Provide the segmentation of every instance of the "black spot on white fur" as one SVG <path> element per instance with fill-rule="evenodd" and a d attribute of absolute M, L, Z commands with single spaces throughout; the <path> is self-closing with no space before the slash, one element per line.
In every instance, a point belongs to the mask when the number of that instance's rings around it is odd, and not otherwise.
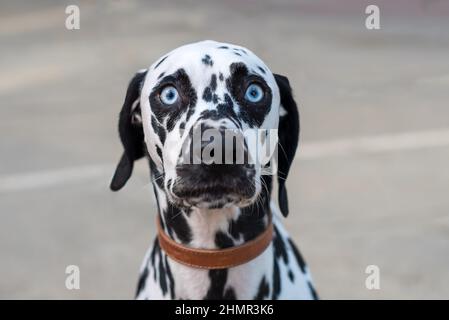
<path fill-rule="evenodd" d="M 274 236 L 273 243 L 275 256 L 278 258 L 282 258 L 285 264 L 288 264 L 288 256 L 286 247 L 282 237 L 279 232 L 279 231 L 275 226 L 274 228 Z"/>
<path fill-rule="evenodd" d="M 204 299 L 207 300 L 235 300 L 236 296 L 235 292 L 233 288 L 229 287 L 225 289 L 226 284 L 228 276 L 228 269 L 218 269 L 216 270 L 209 270 L 210 286 L 208 291 Z"/>
<path fill-rule="evenodd" d="M 149 272 L 148 265 L 146 265 L 142 273 L 140 274 L 137 287 L 136 294 L 136 298 L 140 292 L 144 290 L 146 282 Z"/>
<path fill-rule="evenodd" d="M 218 248 L 222 248 L 222 249 L 231 247 L 235 245 L 233 239 L 227 234 L 222 231 L 218 231 L 215 236 L 215 243 Z"/>
<path fill-rule="evenodd" d="M 254 300 L 263 300 L 268 298 L 269 296 L 269 285 L 265 277 L 264 275 L 259 285 L 258 291 L 255 297 L 254 296 Z"/>
<path fill-rule="evenodd" d="M 274 258 L 273 271 L 273 276 L 272 274 L 273 284 L 272 294 L 271 298 L 274 300 L 278 299 L 281 289 L 281 279 L 278 261 L 278 260 L 274 255 L 273 260 Z"/>
<path fill-rule="evenodd" d="M 294 274 L 293 273 L 289 268 L 288 272 L 288 276 L 291 282 L 294 282 Z"/>
<path fill-rule="evenodd" d="M 288 239 L 289 244 L 291 248 L 292 249 L 297 262 L 302 272 L 304 273 L 306 272 L 305 267 L 306 265 L 299 251 L 291 239 Z"/>
<path fill-rule="evenodd" d="M 156 151 L 161 160 L 163 160 L 162 153 L 162 151 L 160 147 L 156 145 Z"/>
<path fill-rule="evenodd" d="M 154 69 L 156 69 L 166 60 L 168 56 L 163 57 L 155 66 Z"/>
<path fill-rule="evenodd" d="M 210 86 L 206 87 L 203 93 L 202 99 L 207 102 L 211 102 L 212 100 L 212 92 L 210 87 L 208 87 Z"/>
<path fill-rule="evenodd" d="M 215 92 L 217 88 L 217 79 L 216 74 L 214 74 L 211 76 L 210 87 L 213 92 Z"/>
<path fill-rule="evenodd" d="M 214 63 L 213 60 L 212 60 L 210 55 L 206 54 L 202 59 L 202 61 L 205 65 L 209 66 L 213 66 Z"/>
<path fill-rule="evenodd" d="M 217 78 L 215 74 L 214 73 L 211 77 L 211 80 L 209 86 L 206 87 L 203 92 L 203 96 L 202 97 L 204 101 L 209 102 L 213 101 L 215 105 L 217 102 L 218 104 L 219 99 L 215 92 L 217 88 Z"/>
<path fill-rule="evenodd" d="M 310 281 L 307 282 L 307 283 L 313 299 L 318 301 L 319 297 L 314 287 Z"/>
<path fill-rule="evenodd" d="M 168 279 L 169 285 L 170 295 L 171 299 L 174 299 L 175 297 L 175 284 L 172 272 L 169 265 L 167 256 L 165 254 L 165 261 L 166 271 Z"/>

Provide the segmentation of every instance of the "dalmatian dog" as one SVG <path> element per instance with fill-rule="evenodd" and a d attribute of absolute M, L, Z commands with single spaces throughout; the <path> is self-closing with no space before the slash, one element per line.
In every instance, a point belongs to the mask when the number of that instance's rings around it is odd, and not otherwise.
<path fill-rule="evenodd" d="M 202 249 L 226 249 L 247 243 L 262 233 L 272 220 L 273 232 L 271 241 L 263 252 L 248 262 L 228 268 L 214 269 L 195 268 L 172 259 L 162 248 L 157 236 L 148 250 L 141 267 L 136 299 L 318 299 L 309 270 L 281 221 L 288 215 L 288 203 L 285 182 L 299 141 L 299 113 L 287 78 L 271 72 L 262 60 L 249 50 L 240 46 L 208 40 L 182 46 L 163 56 L 148 68 L 137 72 L 130 82 L 119 118 L 119 134 L 124 150 L 109 187 L 114 191 L 121 189 L 131 176 L 134 162 L 143 157 L 148 158 L 151 179 L 158 208 L 157 219 L 163 231 L 174 241 L 186 247 Z M 253 129 L 276 129 L 278 142 L 277 175 L 263 174 L 263 165 L 184 164 L 180 161 L 183 148 L 192 144 L 192 130 L 199 127 L 240 130 Z M 278 193 L 278 206 L 272 199 L 271 194 L 276 182 Z"/>

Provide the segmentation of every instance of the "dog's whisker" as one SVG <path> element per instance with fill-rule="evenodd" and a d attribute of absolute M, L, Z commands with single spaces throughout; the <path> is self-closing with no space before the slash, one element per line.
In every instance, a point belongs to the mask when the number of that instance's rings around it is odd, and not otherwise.
<path fill-rule="evenodd" d="M 279 145 L 281 149 L 284 154 L 285 157 L 288 158 L 287 154 L 284 148 L 279 140 L 278 140 L 277 144 Z"/>
<path fill-rule="evenodd" d="M 181 209 L 180 211 L 171 218 L 172 221 L 176 218 L 183 213 Z"/>

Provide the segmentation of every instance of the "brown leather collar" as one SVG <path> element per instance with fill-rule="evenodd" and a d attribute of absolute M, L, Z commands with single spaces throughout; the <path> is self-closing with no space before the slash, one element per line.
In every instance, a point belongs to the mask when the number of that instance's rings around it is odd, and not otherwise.
<path fill-rule="evenodd" d="M 157 221 L 158 240 L 161 247 L 170 258 L 180 263 L 191 267 L 205 269 L 221 269 L 234 267 L 245 263 L 257 257 L 267 248 L 271 241 L 273 236 L 273 225 L 270 218 L 269 224 L 265 231 L 257 237 L 241 245 L 224 249 L 198 249 L 187 247 L 176 242 L 169 237 L 160 226 L 160 220 L 158 216 Z"/>

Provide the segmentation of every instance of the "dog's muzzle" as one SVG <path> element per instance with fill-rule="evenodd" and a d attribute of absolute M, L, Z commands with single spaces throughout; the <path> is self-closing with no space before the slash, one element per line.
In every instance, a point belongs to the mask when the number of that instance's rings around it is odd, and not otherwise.
<path fill-rule="evenodd" d="M 205 140 L 195 144 L 195 140 L 191 138 L 188 150 L 189 161 L 183 161 L 176 167 L 177 178 L 173 185 L 172 193 L 174 197 L 187 205 L 192 206 L 211 208 L 221 208 L 231 204 L 236 204 L 242 206 L 248 205 L 256 191 L 255 182 L 255 165 L 248 163 L 249 158 L 247 149 L 245 145 L 244 138 L 238 136 L 230 142 L 225 140 L 231 136 L 226 134 L 224 129 L 219 129 Z"/>

